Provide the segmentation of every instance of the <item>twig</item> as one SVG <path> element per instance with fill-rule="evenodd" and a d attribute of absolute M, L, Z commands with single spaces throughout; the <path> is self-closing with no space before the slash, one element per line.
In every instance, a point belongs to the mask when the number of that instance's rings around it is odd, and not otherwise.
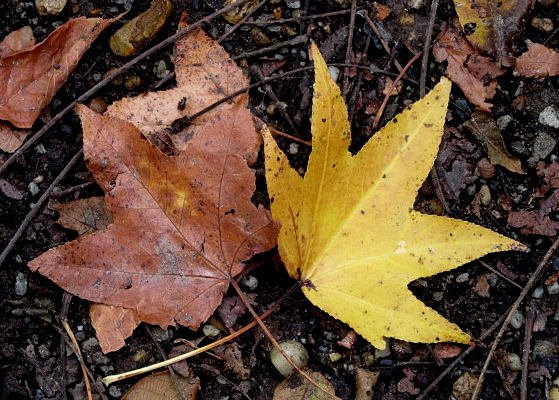
<path fill-rule="evenodd" d="M 357 0 L 352 0 L 351 7 L 349 30 L 348 35 L 346 51 L 345 60 L 346 64 L 351 62 L 351 58 L 353 46 L 353 38 L 355 26 L 355 17 L 357 4 Z M 344 77 L 342 89 L 342 95 L 344 99 L 348 91 L 349 81 L 349 68 L 345 67 L 344 70 Z"/>
<path fill-rule="evenodd" d="M 2 265 L 9 253 L 13 248 L 33 218 L 41 208 L 43 204 L 49 197 L 52 191 L 60 182 L 79 159 L 80 159 L 84 151 L 80 150 L 75 154 L 67 165 L 54 180 L 42 195 L 24 219 L 6 247 L 0 255 L 0 266 Z"/>
<path fill-rule="evenodd" d="M 377 129 L 380 121 L 380 119 L 392 92 L 409 67 L 421 56 L 422 52 L 417 53 L 406 65 L 402 70 L 398 76 L 393 82 L 391 86 L 388 89 L 387 95 L 386 95 L 376 116 L 372 127 L 374 131 Z"/>
<path fill-rule="evenodd" d="M 482 369 L 471 398 L 473 400 L 478 398 L 481 387 L 482 380 L 498 344 L 515 312 L 528 293 L 533 288 L 540 278 L 551 257 L 554 253 L 559 245 L 559 239 L 556 239 L 534 272 L 518 297 L 511 307 L 501 328 L 492 346 Z"/>
<path fill-rule="evenodd" d="M 482 260 L 478 260 L 479 263 L 484 267 L 497 275 L 511 284 L 515 286 L 520 289 L 522 289 L 522 286 L 518 284 L 511 279 L 509 278 L 498 270 L 493 267 L 484 261 Z"/>
<path fill-rule="evenodd" d="M 285 107 L 278 107 L 278 109 L 281 114 L 288 124 L 294 133 L 297 133 L 297 129 L 294 123 L 288 113 L 286 112 Z M 274 105 L 280 104 L 280 101 L 269 84 L 266 83 L 263 85 L 265 90 L 268 95 L 272 100 Z M 253 65 L 250 69 L 251 73 L 255 77 L 257 81 L 264 81 L 265 79 L 260 69 L 257 65 Z"/>
<path fill-rule="evenodd" d="M 276 43 L 267 47 L 247 52 L 231 57 L 234 61 L 243 58 L 247 58 L 257 56 L 264 54 L 268 52 L 277 50 L 287 46 L 293 46 L 305 43 L 308 41 L 308 37 L 305 35 L 300 35 L 289 40 L 281 42 Z"/>
<path fill-rule="evenodd" d="M 293 136 L 277 130 L 271 127 L 268 127 L 269 130 L 274 134 L 282 136 L 294 141 L 304 144 L 310 147 L 312 147 L 312 143 Z"/>
<path fill-rule="evenodd" d="M 309 20 L 316 19 L 325 18 L 342 15 L 352 12 L 349 9 L 348 10 L 344 10 L 319 14 L 303 16 L 291 18 L 269 20 L 265 21 L 261 21 L 257 20 L 253 21 L 247 21 L 246 24 L 262 26 L 271 25 L 282 24 L 292 22 L 296 22 Z M 357 7 L 357 10 L 368 8 L 370 5 L 368 4 Z"/>
<path fill-rule="evenodd" d="M 388 55 L 392 52 L 391 51 L 388 45 L 382 36 L 380 32 L 377 27 L 367 14 L 363 14 L 367 22 L 381 43 L 381 44 Z M 395 59 L 394 64 L 400 73 L 403 69 L 403 68 L 400 63 L 396 60 Z"/>
<path fill-rule="evenodd" d="M 421 65 L 420 88 L 420 98 L 424 97 L 426 93 L 426 79 L 428 66 L 429 54 L 436 16 L 439 0 L 432 0 L 429 21 L 425 38 L 423 55 Z"/>
<path fill-rule="evenodd" d="M 66 292 L 65 292 L 63 296 L 63 303 L 61 315 L 61 320 L 62 324 L 72 343 L 73 350 L 76 355 L 78 355 L 78 360 L 81 366 L 82 371 L 84 376 L 84 379 L 88 400 L 93 400 L 93 397 L 87 369 L 83 360 L 83 357 L 76 339 L 68 323 L 67 318 L 68 313 L 69 305 L 71 301 L 72 295 Z"/>
<path fill-rule="evenodd" d="M 525 322 L 525 330 L 522 353 L 522 370 L 520 387 L 521 391 L 519 400 L 527 400 L 528 396 L 528 368 L 530 352 L 530 344 L 533 332 L 535 317 L 536 319 L 536 312 L 537 304 L 535 298 L 526 306 L 527 310 Z"/>
<path fill-rule="evenodd" d="M 101 81 L 85 93 L 80 96 L 55 116 L 36 133 L 15 152 L 0 166 L 0 175 L 28 148 L 40 138 L 57 122 L 65 115 L 74 108 L 77 103 L 81 103 L 88 99 L 109 83 L 116 77 L 147 57 L 155 53 L 181 38 L 190 32 L 224 13 L 245 3 L 250 0 L 240 0 L 225 7 L 194 23 L 166 39 L 142 53 L 107 76 Z"/>

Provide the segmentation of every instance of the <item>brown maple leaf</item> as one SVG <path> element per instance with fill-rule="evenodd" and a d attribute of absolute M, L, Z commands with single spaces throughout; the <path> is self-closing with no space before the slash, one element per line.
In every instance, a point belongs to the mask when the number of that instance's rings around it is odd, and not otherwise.
<path fill-rule="evenodd" d="M 78 108 L 84 131 L 84 152 L 89 168 L 106 194 L 105 199 L 114 221 L 107 229 L 80 237 L 74 241 L 48 251 L 29 264 L 32 270 L 37 270 L 68 291 L 88 300 L 132 310 L 137 320 L 164 326 L 178 324 L 196 328 L 210 316 L 219 304 L 232 279 L 243 270 L 244 262 L 257 253 L 270 249 L 275 245 L 276 229 L 267 210 L 250 202 L 255 188 L 254 174 L 243 155 L 255 153 L 259 146 L 259 139 L 249 113 L 240 103 L 216 116 L 190 139 L 181 155 L 170 157 L 160 152 L 134 125 L 116 118 L 100 116 L 81 104 Z"/>

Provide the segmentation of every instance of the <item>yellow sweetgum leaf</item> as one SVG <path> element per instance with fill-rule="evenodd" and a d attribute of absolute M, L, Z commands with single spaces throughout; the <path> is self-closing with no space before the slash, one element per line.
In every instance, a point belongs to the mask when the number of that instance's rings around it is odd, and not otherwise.
<path fill-rule="evenodd" d="M 471 343 L 472 337 L 415 298 L 406 286 L 413 280 L 450 270 L 491 252 L 526 248 L 521 244 L 494 232 L 471 223 L 444 217 L 417 213 L 413 208 L 417 192 L 433 165 L 442 135 L 451 84 L 445 78 L 425 97 L 400 114 L 373 136 L 356 156 L 349 153 L 350 131 L 346 108 L 339 89 L 330 77 L 326 65 L 315 45 L 311 50 L 315 61 L 315 84 L 312 125 L 312 151 L 304 178 L 295 171 L 268 131 L 264 130 L 267 185 L 271 200 L 272 216 L 282 224 L 278 240 L 279 252 L 291 277 L 303 281 L 303 292 L 312 303 L 349 325 L 377 348 L 385 348 L 384 336 L 414 342 L 448 342 Z"/>

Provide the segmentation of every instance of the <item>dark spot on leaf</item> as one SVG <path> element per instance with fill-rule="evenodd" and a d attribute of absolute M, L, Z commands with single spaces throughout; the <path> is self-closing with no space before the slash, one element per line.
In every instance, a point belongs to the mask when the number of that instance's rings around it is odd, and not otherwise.
<path fill-rule="evenodd" d="M 383 179 L 386 179 L 387 177 L 386 173 L 385 175 L 384 173 L 382 176 Z"/>
<path fill-rule="evenodd" d="M 233 209 L 230 210 L 224 213 L 226 214 L 224 215 L 235 214 L 235 210 Z"/>
<path fill-rule="evenodd" d="M 404 140 L 405 138 L 405 142 L 408 142 L 409 138 L 409 135 L 405 135 Z"/>
<path fill-rule="evenodd" d="M 464 32 L 466 35 L 470 35 L 474 34 L 477 28 L 477 24 L 475 23 L 468 23 L 464 25 Z"/>
<path fill-rule="evenodd" d="M 363 210 L 360 211 L 361 214 L 365 214 L 365 211 Z"/>
<path fill-rule="evenodd" d="M 178 110 L 184 110 L 186 105 L 186 97 L 182 97 L 182 99 L 178 102 L 177 107 Z"/>
<path fill-rule="evenodd" d="M 429 128 L 433 126 L 433 124 L 427 123 L 422 124 L 427 128 Z"/>
<path fill-rule="evenodd" d="M 324 117 L 322 120 L 323 123 L 326 123 L 326 119 Z"/>

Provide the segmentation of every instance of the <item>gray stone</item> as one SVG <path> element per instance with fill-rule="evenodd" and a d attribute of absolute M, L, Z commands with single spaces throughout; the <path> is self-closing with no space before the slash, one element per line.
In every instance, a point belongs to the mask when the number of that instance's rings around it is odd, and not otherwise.
<path fill-rule="evenodd" d="M 543 125 L 552 127 L 558 129 L 559 127 L 559 118 L 556 111 L 553 106 L 548 106 L 539 114 L 538 121 Z"/>
<path fill-rule="evenodd" d="M 534 142 L 532 156 L 536 161 L 544 159 L 552 152 L 556 145 L 556 141 L 551 136 L 544 132 L 540 132 L 537 136 Z"/>

